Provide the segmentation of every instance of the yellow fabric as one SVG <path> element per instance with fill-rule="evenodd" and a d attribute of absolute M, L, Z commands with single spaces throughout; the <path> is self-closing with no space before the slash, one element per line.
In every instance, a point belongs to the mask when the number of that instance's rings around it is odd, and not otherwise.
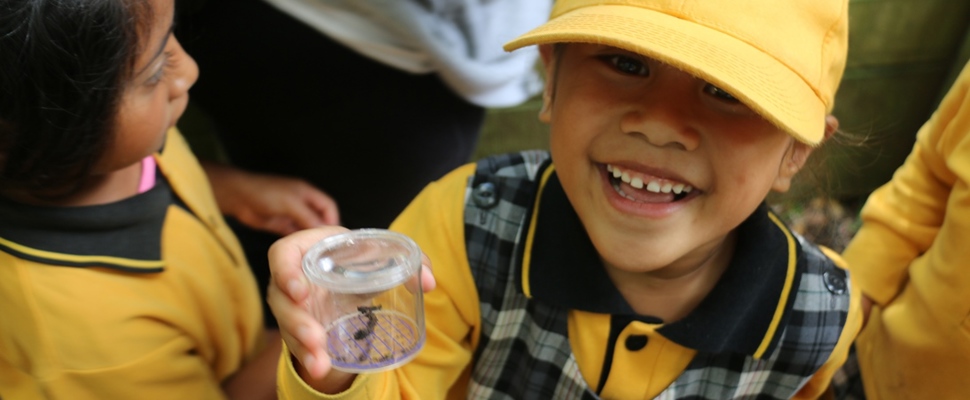
<path fill-rule="evenodd" d="M 155 157 L 175 191 L 211 226 L 200 224 L 198 219 L 177 206 L 170 206 L 162 234 L 162 254 L 166 269 L 159 273 L 129 273 L 103 268 L 77 268 L 44 265 L 0 253 L 0 378 L 0 394 L 5 399 L 223 399 L 220 384 L 258 350 L 263 334 L 259 292 L 238 243 L 221 218 L 204 174 L 180 134 L 173 129 L 169 134 L 164 153 Z"/>
<path fill-rule="evenodd" d="M 871 195 L 862 211 L 863 225 L 844 253 L 852 272 L 864 293 L 876 302 L 867 324 L 857 340 L 858 355 L 866 391 L 870 399 L 934 399 L 963 398 L 970 390 L 970 276 L 970 186 L 970 64 L 963 71 L 935 113 L 920 130 L 912 152 L 890 181 Z"/>
<path fill-rule="evenodd" d="M 650 399 L 656 396 L 680 375 L 697 352 L 668 340 L 654 331 L 661 326 L 635 322 L 624 329 L 618 340 L 610 375 L 602 392 L 602 398 L 631 399 Z M 569 325 L 570 342 L 576 354 L 580 369 L 589 384 L 594 387 L 599 382 L 603 364 L 602 354 L 606 353 L 611 316 L 577 311 L 571 311 Z M 839 341 L 826 363 L 818 370 L 793 399 L 818 399 L 827 390 L 833 376 L 845 362 L 854 338 L 861 327 L 860 292 L 853 290 L 850 295 L 850 309 Z M 623 342 L 631 335 L 644 335 L 648 337 L 648 344 L 643 350 L 635 352 L 621 351 Z M 821 248 L 841 269 L 847 267 L 839 255 L 826 248 Z"/>
<path fill-rule="evenodd" d="M 464 399 L 469 380 L 470 365 L 480 330 L 480 304 L 465 250 L 463 229 L 464 197 L 468 179 L 474 174 L 475 166 L 469 163 L 425 188 L 390 228 L 411 236 L 432 261 L 438 288 L 425 295 L 427 339 L 423 349 L 414 360 L 397 369 L 380 373 L 360 375 L 349 390 L 336 395 L 325 395 L 317 393 L 303 382 L 294 369 L 292 357 L 284 350 L 278 371 L 279 394 L 282 399 Z M 603 392 L 603 398 L 630 399 L 651 398 L 658 394 L 680 375 L 696 352 L 675 344 L 655 332 L 657 325 L 635 322 L 624 329 L 618 341 L 608 380 Z M 610 324 L 608 315 L 571 311 L 568 320 L 569 340 L 581 372 L 589 386 L 595 388 L 599 381 L 608 341 Z M 838 345 L 828 361 L 798 395 L 802 399 L 817 398 L 827 388 L 833 374 L 844 361 L 861 321 L 858 305 L 858 294 L 854 293 L 849 316 Z M 623 346 L 626 338 L 632 335 L 645 335 L 649 337 L 647 346 L 642 350 L 630 353 Z M 837 254 L 828 253 L 843 267 Z"/>
<path fill-rule="evenodd" d="M 367 399 L 382 398 L 377 393 L 396 390 L 396 386 L 390 388 L 380 387 L 385 384 L 394 385 L 395 380 L 381 380 L 380 376 L 365 374 L 357 376 L 351 386 L 344 392 L 337 396 L 328 396 L 317 393 L 301 379 L 294 366 L 288 347 L 284 344 L 278 366 L 278 397 L 282 399 L 318 399 L 322 398 L 329 399 L 334 398 Z M 372 385 L 369 381 L 380 380 Z"/>
<path fill-rule="evenodd" d="M 614 399 L 653 399 L 675 380 L 687 366 L 696 352 L 668 340 L 655 331 L 661 326 L 639 322 L 633 322 L 623 330 L 617 340 L 609 377 L 601 393 L 601 398 Z M 596 387 L 603 372 L 603 356 L 607 351 L 610 323 L 610 315 L 589 313 L 575 310 L 570 312 L 568 327 L 571 346 L 577 354 L 577 364 L 590 387 Z M 648 338 L 646 347 L 638 351 L 627 351 L 623 346 L 629 336 L 642 335 Z"/>
<path fill-rule="evenodd" d="M 610 45 L 658 59 L 725 89 L 769 121 L 804 143 L 819 144 L 823 137 L 825 115 L 833 109 L 835 95 L 845 68 L 848 44 L 848 0 L 733 0 L 728 7 L 717 1 L 650 0 L 557 0 L 549 22 L 505 45 L 507 51 L 529 45 L 568 42 L 580 42 Z"/>

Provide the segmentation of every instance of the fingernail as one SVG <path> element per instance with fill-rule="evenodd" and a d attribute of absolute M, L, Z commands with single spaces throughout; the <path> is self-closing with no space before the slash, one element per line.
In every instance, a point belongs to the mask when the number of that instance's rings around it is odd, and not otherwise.
<path fill-rule="evenodd" d="M 297 336 L 302 343 L 303 341 L 305 344 L 308 340 L 310 336 L 310 329 L 306 326 L 300 326 L 297 330 Z"/>
<path fill-rule="evenodd" d="M 313 366 L 316 362 L 316 358 L 311 354 L 307 354 L 304 358 L 304 367 L 308 370 L 313 370 Z"/>
<path fill-rule="evenodd" d="M 287 284 L 287 289 L 291 296 L 302 296 L 304 292 L 304 287 L 303 283 L 298 280 L 290 280 Z"/>

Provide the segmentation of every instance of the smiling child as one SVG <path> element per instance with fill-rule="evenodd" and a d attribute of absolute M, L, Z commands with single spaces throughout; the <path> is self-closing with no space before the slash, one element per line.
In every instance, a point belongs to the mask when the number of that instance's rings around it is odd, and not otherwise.
<path fill-rule="evenodd" d="M 808 243 L 785 226 L 764 202 L 770 191 L 785 192 L 813 149 L 837 129 L 835 117 L 828 117 L 846 60 L 847 0 L 750 0 L 723 2 L 651 0 L 559 0 L 549 22 L 509 43 L 507 50 L 539 44 L 548 79 L 539 118 L 551 126 L 550 150 L 494 156 L 458 169 L 424 189 L 391 227 L 414 238 L 434 264 L 437 288 L 426 295 L 427 343 L 415 360 L 397 370 L 356 376 L 329 369 L 322 329 L 303 308 L 307 294 L 297 261 L 302 249 L 333 230 L 306 231 L 279 242 L 269 254 L 275 281 L 268 297 L 293 357 L 282 357 L 279 380 L 283 398 L 361 398 L 666 399 L 817 398 L 825 392 L 832 374 L 842 364 L 861 322 L 856 296 L 836 254 Z"/>

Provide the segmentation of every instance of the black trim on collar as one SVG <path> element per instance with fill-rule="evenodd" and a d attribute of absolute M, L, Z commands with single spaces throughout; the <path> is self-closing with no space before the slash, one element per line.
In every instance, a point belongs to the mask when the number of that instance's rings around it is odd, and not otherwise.
<path fill-rule="evenodd" d="M 753 355 L 757 358 L 772 351 L 780 338 L 783 329 L 790 315 L 802 274 L 805 269 L 801 248 L 791 233 L 769 209 L 763 202 L 737 229 L 738 235 L 734 256 L 717 284 L 703 301 L 684 319 L 661 327 L 656 331 L 684 346 L 712 353 L 734 352 Z"/>
<path fill-rule="evenodd" d="M 770 352 L 777 343 L 783 326 L 789 315 L 800 278 L 800 272 L 804 269 L 800 246 L 790 232 L 763 203 L 737 228 L 738 238 L 733 258 L 718 283 L 696 309 L 683 319 L 661 327 L 657 331 L 680 345 L 700 351 L 717 353 L 734 352 L 759 357 Z M 628 315 L 638 320 L 645 316 L 637 316 L 609 278 L 594 247 L 564 192 L 555 172 L 551 174 L 540 190 L 536 206 L 531 246 L 524 249 L 529 265 L 522 265 L 528 273 L 523 289 L 537 300 L 568 308 L 603 314 Z"/>
<path fill-rule="evenodd" d="M 598 254 L 575 211 L 568 200 L 554 170 L 544 186 L 540 187 L 537 207 L 533 210 L 534 230 L 532 246 L 523 250 L 530 255 L 529 275 L 528 279 L 532 297 L 563 307 L 603 314 L 634 314 L 633 310 L 615 287 L 603 266 Z"/>
<path fill-rule="evenodd" d="M 0 220 L 4 221 L 0 226 L 0 250 L 24 259 L 58 266 L 77 267 L 104 267 L 122 271 L 147 273 L 162 272 L 164 265 L 161 255 L 161 232 L 169 205 L 175 202 L 173 193 L 166 179 L 156 170 L 157 177 L 155 186 L 147 192 L 110 204 L 79 207 L 44 207 L 21 204 L 0 198 Z"/>

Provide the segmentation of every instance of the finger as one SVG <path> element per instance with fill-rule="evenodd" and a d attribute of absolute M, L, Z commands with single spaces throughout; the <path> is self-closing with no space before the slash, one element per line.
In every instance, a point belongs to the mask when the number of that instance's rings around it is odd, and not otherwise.
<path fill-rule="evenodd" d="M 288 217 L 297 225 L 298 229 L 307 229 L 325 225 L 334 225 L 339 224 L 339 215 L 335 201 L 323 192 L 304 182 L 298 181 L 292 195 L 286 197 L 277 204 L 275 213 Z"/>
<path fill-rule="evenodd" d="M 433 275 L 430 270 L 426 268 L 422 268 L 422 272 L 420 277 L 422 284 L 422 288 L 424 292 L 429 292 L 436 288 L 436 281 Z"/>
<path fill-rule="evenodd" d="M 325 352 L 325 336 L 322 328 L 304 308 L 300 307 L 298 303 L 293 302 L 276 287 L 271 284 L 268 289 L 267 302 L 279 325 L 280 334 L 290 351 L 304 366 L 309 371 L 319 371 L 321 367 L 317 364 L 321 362 L 329 364 L 329 359 Z"/>
<path fill-rule="evenodd" d="M 295 224 L 300 229 L 306 229 L 318 227 L 326 224 L 324 217 L 310 202 L 305 202 L 303 198 L 294 198 L 287 202 L 285 212 L 288 216 Z"/>
<path fill-rule="evenodd" d="M 324 224 L 331 225 L 336 225 L 340 223 L 339 209 L 336 201 L 328 195 L 315 189 L 314 188 L 314 193 L 307 198 L 308 203 L 321 217 Z"/>
<path fill-rule="evenodd" d="M 293 358 L 314 378 L 319 378 L 326 374 L 330 368 L 330 362 L 329 357 L 323 350 L 311 351 L 301 345 L 300 341 L 292 335 L 283 332 L 282 338 Z"/>
<path fill-rule="evenodd" d="M 247 209 L 234 216 L 234 218 L 249 228 L 275 234 L 280 236 L 284 236 L 295 232 L 300 229 L 297 228 L 291 219 L 285 216 L 264 216 Z"/>
<path fill-rule="evenodd" d="M 281 236 L 285 236 L 305 228 L 300 228 L 291 218 L 283 216 L 279 217 L 265 218 L 259 224 L 259 229 Z"/>
<path fill-rule="evenodd" d="M 432 272 L 430 260 L 426 255 L 422 254 L 422 265 L 418 274 L 412 277 L 405 283 L 405 287 L 409 292 L 413 293 L 417 291 L 419 282 L 422 292 L 428 292 L 432 290 L 436 287 L 436 282 Z"/>
<path fill-rule="evenodd" d="M 430 258 L 425 254 L 422 253 L 422 266 L 420 275 L 422 283 L 422 287 L 425 292 L 428 292 L 432 290 L 436 287 L 436 281 L 433 274 L 432 265 Z"/>
<path fill-rule="evenodd" d="M 303 301 L 308 293 L 308 285 L 302 270 L 302 257 L 314 244 L 327 237 L 346 232 L 347 228 L 336 226 L 326 226 L 297 232 L 280 239 L 271 246 L 268 252 L 268 259 L 272 278 L 271 282 L 290 298 L 296 301 Z"/>
<path fill-rule="evenodd" d="M 323 220 L 323 223 L 334 225 L 339 223 L 339 213 L 336 201 L 326 193 L 306 181 L 300 180 L 296 182 L 295 197 L 299 199 L 299 204 L 291 207 L 305 207 L 315 218 Z"/>

